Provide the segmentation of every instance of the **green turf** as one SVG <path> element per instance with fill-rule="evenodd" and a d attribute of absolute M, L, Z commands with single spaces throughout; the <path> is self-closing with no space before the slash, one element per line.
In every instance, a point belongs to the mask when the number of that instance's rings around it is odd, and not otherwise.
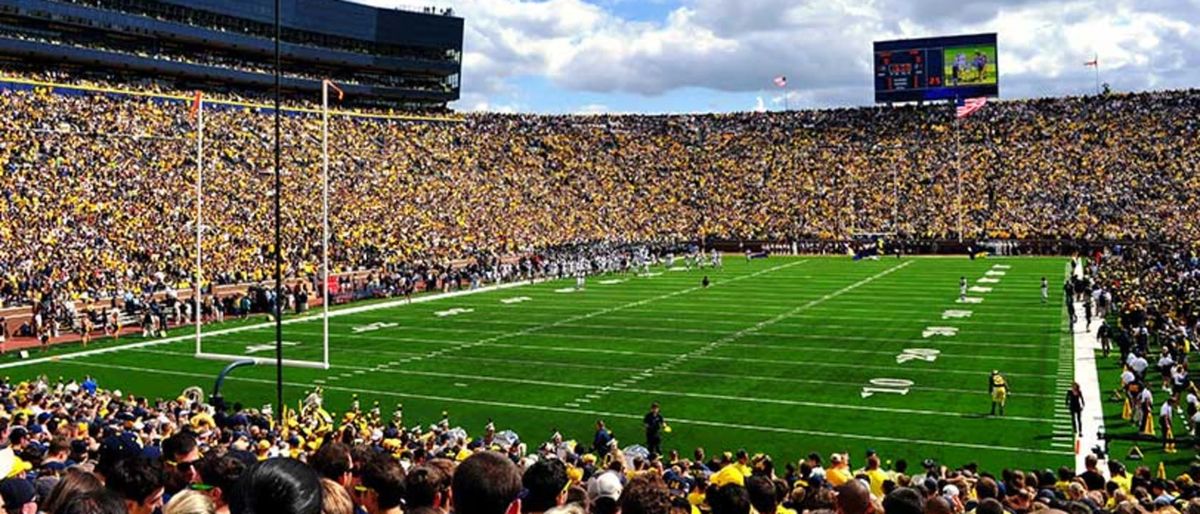
<path fill-rule="evenodd" d="M 1113 393 L 1120 388 L 1120 376 L 1123 370 L 1119 356 L 1119 352 L 1114 344 L 1109 356 L 1105 358 L 1100 351 L 1095 352 L 1101 397 L 1104 402 L 1104 431 L 1114 439 L 1109 443 L 1108 450 L 1111 457 L 1121 461 L 1131 470 L 1138 466 L 1148 466 L 1154 472 L 1160 463 L 1165 463 L 1169 478 L 1188 471 L 1189 467 L 1197 461 L 1198 450 L 1196 446 L 1182 441 L 1177 444 L 1177 452 L 1171 455 L 1163 451 L 1161 435 L 1164 431 L 1158 416 L 1159 408 L 1169 393 L 1162 390 L 1158 372 L 1152 368 L 1145 373 L 1156 403 L 1153 410 L 1156 437 L 1146 437 L 1129 421 L 1122 418 L 1123 399 Z M 1178 437 L 1187 437 L 1187 426 L 1182 416 L 1176 415 L 1172 421 L 1173 433 Z M 1143 461 L 1127 459 L 1129 451 L 1135 443 L 1144 454 Z M 1115 327 L 1117 322 L 1114 315 L 1108 322 Z"/>
<path fill-rule="evenodd" d="M 556 292 L 571 283 L 557 281 L 341 315 L 330 319 L 332 369 L 286 368 L 286 396 L 292 405 L 316 384 L 325 384 L 329 406 L 344 407 L 355 392 L 365 406 L 380 400 L 386 413 L 403 401 L 408 422 L 433 423 L 447 410 L 453 423 L 478 433 L 489 418 L 533 442 L 547 439 L 556 427 L 568 437 L 590 442 L 594 420 L 605 418 L 623 445 L 643 442 L 640 420 L 650 402 L 658 401 L 673 428 L 664 445 L 688 453 L 697 445 L 713 451 L 741 448 L 770 453 L 778 459 L 795 459 L 811 451 L 849 451 L 854 457 L 873 447 L 888 459 L 935 459 L 955 465 L 974 460 L 987 468 L 1060 466 L 1073 461 L 1053 413 L 1060 403 L 1062 375 L 1070 373 L 1069 337 L 1063 337 L 1061 292 L 1053 291 L 1050 305 L 1041 305 L 1038 284 L 1042 275 L 1057 283 L 1066 262 L 1062 259 L 995 259 L 923 258 L 854 262 L 844 257 L 778 257 L 750 262 L 731 256 L 721 271 L 664 271 L 653 277 L 593 276 L 584 292 Z M 61 350 L 56 361 L 5 369 L 14 379 L 39 375 L 96 376 L 102 385 L 140 395 L 175 396 L 188 385 L 208 386 L 223 363 L 193 358 L 193 341 L 181 341 L 137 348 L 120 347 L 144 341 L 136 336 L 105 345 L 120 351 L 71 357 L 79 348 Z M 226 383 L 225 396 L 253 405 L 274 401 L 274 368 L 239 369 Z M 288 359 L 320 360 L 321 320 L 298 320 L 283 327 Z M 251 345 L 273 342 L 273 326 L 205 337 L 204 351 L 240 355 Z M 1006 417 L 989 417 L 986 381 L 992 368 L 1006 372 L 1014 390 Z M 977 285 L 993 288 L 978 305 L 956 304 L 960 275 Z M 906 394 L 880 392 L 864 398 L 863 387 L 880 378 L 913 381 Z M 941 351 L 935 361 L 896 362 L 898 354 L 917 347 Z M 995 264 L 1011 265 L 994 285 L 975 283 Z M 923 337 L 926 327 L 957 327 L 956 335 Z M 380 321 L 396 326 L 357 334 L 352 329 Z M 970 318 L 943 320 L 943 310 L 972 310 Z M 456 308 L 474 311 L 439 318 L 435 313 Z M 703 273 L 714 279 L 709 289 L 698 288 Z M 507 305 L 499 300 L 525 296 L 531 300 Z M 235 325 L 205 327 L 206 334 Z"/>

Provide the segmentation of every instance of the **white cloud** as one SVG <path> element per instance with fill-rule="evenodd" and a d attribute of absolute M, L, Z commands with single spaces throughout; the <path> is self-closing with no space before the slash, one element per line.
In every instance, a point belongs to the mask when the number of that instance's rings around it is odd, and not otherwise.
<path fill-rule="evenodd" d="M 661 21 L 647 22 L 621 18 L 612 9 L 628 0 L 458 0 L 449 4 L 466 19 L 463 105 L 478 105 L 476 98 L 520 97 L 513 79 L 538 76 L 564 92 L 619 93 L 651 98 L 689 88 L 750 95 L 769 87 L 772 76 L 788 75 L 794 106 L 862 105 L 871 103 L 871 43 L 876 40 L 963 33 L 998 32 L 1002 97 L 1021 97 L 1090 92 L 1093 74 L 1081 64 L 1095 54 L 1100 55 L 1102 79 L 1120 90 L 1190 86 L 1200 82 L 1200 0 L 900 0 L 680 0 Z"/>

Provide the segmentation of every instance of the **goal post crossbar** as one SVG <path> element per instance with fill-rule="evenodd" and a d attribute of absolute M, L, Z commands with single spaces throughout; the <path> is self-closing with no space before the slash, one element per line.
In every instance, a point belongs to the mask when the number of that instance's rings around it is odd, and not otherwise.
<path fill-rule="evenodd" d="M 257 357 L 241 355 L 233 355 L 198 352 L 192 355 L 200 359 L 230 362 L 232 361 L 245 360 L 253 361 L 257 365 L 274 366 L 278 361 L 273 357 Z M 283 366 L 328 370 L 330 366 L 328 362 L 313 361 L 290 359 L 282 359 Z"/>

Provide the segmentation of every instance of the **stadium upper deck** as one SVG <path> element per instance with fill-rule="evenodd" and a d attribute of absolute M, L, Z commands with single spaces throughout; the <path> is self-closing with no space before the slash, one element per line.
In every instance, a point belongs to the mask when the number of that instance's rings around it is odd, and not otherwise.
<path fill-rule="evenodd" d="M 273 87 L 273 6 L 269 0 L 138 0 L 0 0 L 0 59 L 6 67 L 45 70 L 48 61 L 61 70 L 77 73 L 172 82 L 171 86 L 185 89 L 263 91 Z M 448 10 L 418 12 L 379 9 L 337 0 L 283 0 L 281 16 L 282 86 L 286 94 L 312 96 L 321 88 L 321 79 L 331 78 L 344 85 L 350 104 L 396 106 L 426 110 L 442 108 L 459 97 L 463 20 Z"/>

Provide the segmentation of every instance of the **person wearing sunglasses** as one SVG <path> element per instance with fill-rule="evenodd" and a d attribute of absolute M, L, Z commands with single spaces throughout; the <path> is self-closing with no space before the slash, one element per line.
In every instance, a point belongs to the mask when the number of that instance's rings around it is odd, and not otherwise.
<path fill-rule="evenodd" d="M 161 446 L 162 459 L 166 473 L 165 488 L 168 502 L 172 495 L 187 489 L 190 484 L 199 482 L 200 478 L 197 466 L 201 458 L 201 453 L 196 437 L 189 432 L 180 432 L 164 440 Z"/>

